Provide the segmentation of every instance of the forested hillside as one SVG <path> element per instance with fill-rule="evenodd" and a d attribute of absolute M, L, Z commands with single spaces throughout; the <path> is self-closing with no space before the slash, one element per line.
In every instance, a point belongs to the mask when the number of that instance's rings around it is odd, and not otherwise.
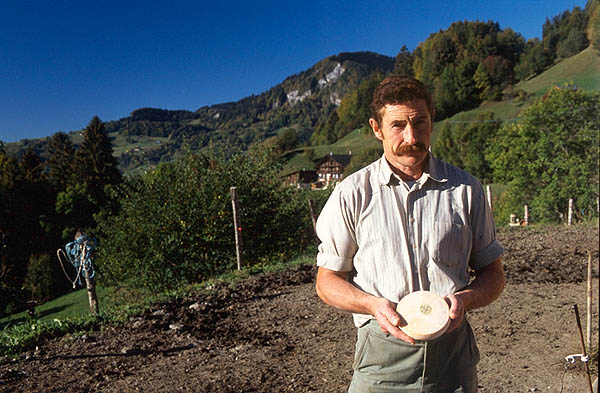
<path fill-rule="evenodd" d="M 129 117 L 107 123 L 108 133 L 125 136 L 127 141 L 134 142 L 140 136 L 166 138 L 160 147 L 143 152 L 132 150 L 124 151 L 120 157 L 121 167 L 125 169 L 172 159 L 180 149 L 200 150 L 208 146 L 235 146 L 246 149 L 253 144 L 274 136 L 285 128 L 294 128 L 294 143 L 305 143 L 310 137 L 315 126 L 334 110 L 344 96 L 350 92 L 364 79 L 375 73 L 389 73 L 393 66 L 393 59 L 379 54 L 364 52 L 360 53 L 344 53 L 324 59 L 306 71 L 289 77 L 280 84 L 259 95 L 247 97 L 239 101 L 203 107 L 194 112 L 165 110 L 146 108 L 135 110 Z"/>

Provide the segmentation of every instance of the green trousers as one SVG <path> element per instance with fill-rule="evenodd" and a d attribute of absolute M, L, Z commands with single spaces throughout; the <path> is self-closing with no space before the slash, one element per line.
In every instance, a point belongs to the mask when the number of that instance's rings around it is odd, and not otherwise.
<path fill-rule="evenodd" d="M 461 327 L 436 339 L 428 341 L 418 341 L 413 345 L 384 334 L 375 319 L 359 328 L 353 367 L 354 373 L 348 393 L 389 393 L 393 392 L 414 393 L 477 393 L 477 371 L 476 366 L 479 360 L 479 354 L 471 327 L 466 320 Z"/>

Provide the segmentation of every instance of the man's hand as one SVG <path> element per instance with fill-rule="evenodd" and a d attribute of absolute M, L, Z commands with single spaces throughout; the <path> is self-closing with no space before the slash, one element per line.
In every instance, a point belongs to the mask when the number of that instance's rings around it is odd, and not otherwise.
<path fill-rule="evenodd" d="M 446 295 L 445 299 L 449 306 L 449 312 L 450 324 L 446 331 L 447 334 L 452 331 L 461 326 L 464 319 L 465 311 L 464 305 L 461 298 L 453 294 L 451 294 L 447 296 Z"/>
<path fill-rule="evenodd" d="M 376 318 L 383 332 L 409 343 L 414 344 L 414 340 L 398 328 L 406 324 L 404 320 L 395 310 L 396 305 L 392 302 L 386 299 L 374 296 L 359 289 L 346 280 L 347 272 L 339 272 L 320 267 L 319 266 L 316 283 L 316 290 L 318 295 L 324 302 L 341 310 L 372 315 Z"/>
<path fill-rule="evenodd" d="M 395 311 L 396 304 L 384 298 L 376 298 L 373 302 L 374 307 L 371 313 L 377 320 L 382 331 L 408 343 L 413 344 L 415 343 L 414 339 L 404 333 L 399 327 L 406 325 L 406 321 Z"/>

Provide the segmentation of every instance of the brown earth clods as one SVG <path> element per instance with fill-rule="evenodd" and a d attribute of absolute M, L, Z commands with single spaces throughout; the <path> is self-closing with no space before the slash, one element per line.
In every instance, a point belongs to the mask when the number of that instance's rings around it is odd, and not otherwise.
<path fill-rule="evenodd" d="M 356 332 L 350 316 L 324 304 L 317 297 L 314 288 L 315 267 L 301 266 L 289 271 L 253 276 L 233 288 L 218 287 L 208 293 L 196 294 L 176 303 L 159 304 L 142 316 L 134 318 L 123 326 L 108 326 L 101 331 L 82 336 L 72 335 L 46 341 L 15 359 L 0 360 L 0 392 L 265 392 L 345 392 L 351 378 L 355 336 Z M 505 247 L 504 261 L 507 274 L 507 284 L 502 297 L 488 307 L 470 312 L 469 319 L 477 338 L 481 356 L 479 367 L 479 392 L 588 392 L 584 363 L 578 360 L 571 365 L 564 357 L 583 352 L 573 306 L 578 304 L 585 336 L 586 308 L 586 282 L 588 251 L 591 251 L 593 266 L 593 335 L 591 353 L 592 382 L 597 379 L 598 339 L 598 226 L 581 225 L 571 227 L 502 229 L 497 235 Z"/>

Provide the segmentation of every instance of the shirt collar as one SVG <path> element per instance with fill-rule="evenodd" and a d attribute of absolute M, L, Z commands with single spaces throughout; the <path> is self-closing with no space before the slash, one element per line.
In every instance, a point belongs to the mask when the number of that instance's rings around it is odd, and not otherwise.
<path fill-rule="evenodd" d="M 447 174 L 445 168 L 442 164 L 442 162 L 435 158 L 431 152 L 429 152 L 427 162 L 427 164 L 422 176 L 416 181 L 423 185 L 429 178 L 438 183 L 447 182 Z M 385 157 L 385 154 L 380 158 L 379 173 L 379 180 L 382 185 L 395 185 L 399 184 L 400 179 L 395 175 Z"/>

